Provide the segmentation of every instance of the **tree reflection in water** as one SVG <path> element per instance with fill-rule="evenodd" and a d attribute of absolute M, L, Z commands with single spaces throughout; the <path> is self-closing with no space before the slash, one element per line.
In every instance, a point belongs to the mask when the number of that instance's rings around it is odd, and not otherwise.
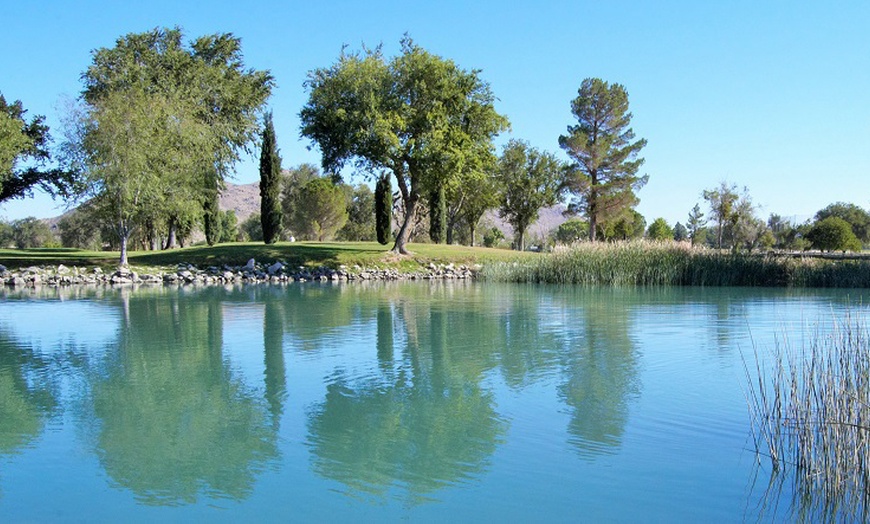
<path fill-rule="evenodd" d="M 222 355 L 222 318 L 220 288 L 189 294 L 172 290 L 140 291 L 122 296 L 125 315 L 116 350 L 107 352 L 105 364 L 92 379 L 93 410 L 96 417 L 95 444 L 102 466 L 116 483 L 133 491 L 141 501 L 150 504 L 172 504 L 195 502 L 199 494 L 236 499 L 246 498 L 252 491 L 255 478 L 277 455 L 276 438 L 268 408 L 240 379 L 236 378 Z"/>

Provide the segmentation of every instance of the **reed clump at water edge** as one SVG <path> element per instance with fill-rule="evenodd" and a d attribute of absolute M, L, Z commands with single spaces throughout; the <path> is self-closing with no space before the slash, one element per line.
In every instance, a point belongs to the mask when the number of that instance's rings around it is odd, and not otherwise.
<path fill-rule="evenodd" d="M 691 246 L 687 243 L 638 241 L 609 243 L 601 242 L 586 242 L 567 247 L 557 247 L 552 253 L 521 261 L 486 264 L 480 276 L 486 280 L 504 282 L 568 284 L 596 286 L 754 286 L 777 287 L 838 287 L 847 288 L 870 287 L 870 260 L 830 260 L 812 257 L 800 257 L 758 253 L 735 253 Z"/>
<path fill-rule="evenodd" d="M 796 514 L 809 521 L 868 521 L 870 506 L 870 336 L 865 322 L 848 313 L 828 334 L 816 333 L 798 347 L 784 341 L 778 342 L 770 355 L 761 355 L 756 348 L 756 366 L 746 369 L 749 381 L 748 398 L 756 450 L 759 459 L 768 461 L 772 469 L 772 485 L 792 482 Z"/>

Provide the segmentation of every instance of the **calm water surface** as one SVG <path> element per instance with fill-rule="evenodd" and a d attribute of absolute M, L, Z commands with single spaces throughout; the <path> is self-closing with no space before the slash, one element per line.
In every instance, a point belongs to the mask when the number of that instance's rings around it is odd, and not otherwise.
<path fill-rule="evenodd" d="M 0 302 L 0 522 L 91 521 L 444 521 L 511 521 L 722 522 L 788 520 L 787 509 L 765 509 L 768 472 L 757 467 L 750 436 L 742 354 L 753 360 L 753 347 L 772 349 L 777 337 L 797 344 L 814 329 L 829 329 L 834 316 L 846 309 L 865 314 L 863 291 L 725 289 L 595 289 L 474 284 L 376 284 L 171 288 L 6 291 Z"/>

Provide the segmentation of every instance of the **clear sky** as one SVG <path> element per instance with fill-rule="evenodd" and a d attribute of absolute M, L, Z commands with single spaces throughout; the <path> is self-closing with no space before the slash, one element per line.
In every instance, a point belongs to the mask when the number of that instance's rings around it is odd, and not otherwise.
<path fill-rule="evenodd" d="M 43 114 L 52 128 L 59 126 L 64 97 L 77 97 L 81 89 L 80 75 L 90 63 L 92 49 L 112 47 L 119 36 L 163 26 L 181 26 L 189 39 L 214 32 L 231 32 L 241 38 L 247 67 L 271 70 L 278 84 L 270 101 L 285 168 L 304 162 L 319 163 L 319 152 L 299 136 L 299 111 L 307 99 L 303 83 L 309 70 L 332 65 L 345 43 L 352 49 L 383 43 L 387 56 L 395 55 L 400 37 L 407 31 L 419 45 L 468 69 L 480 69 L 498 98 L 497 109 L 511 120 L 512 132 L 498 138 L 499 146 L 513 136 L 568 159 L 558 148 L 558 137 L 572 121 L 569 104 L 583 79 L 591 76 L 623 84 L 628 90 L 635 134 L 649 141 L 642 153 L 649 182 L 640 192 L 639 210 L 650 222 L 657 217 L 683 222 L 703 190 L 725 180 L 747 187 L 765 219 L 771 212 L 805 219 L 833 201 L 847 201 L 870 209 L 870 1 L 818 2 L 788 1 L 543 1 L 539 2 L 467 1 L 415 2 L 402 1 L 256 2 L 150 0 L 140 4 L 103 0 L 5 2 L 0 37 L 0 91 L 9 100 L 21 100 L 30 115 Z M 43 196 L 0 205 L 0 217 L 52 216 L 64 211 L 60 204 Z M 255 161 L 249 160 L 238 166 L 235 183 L 251 183 L 258 179 Z"/>

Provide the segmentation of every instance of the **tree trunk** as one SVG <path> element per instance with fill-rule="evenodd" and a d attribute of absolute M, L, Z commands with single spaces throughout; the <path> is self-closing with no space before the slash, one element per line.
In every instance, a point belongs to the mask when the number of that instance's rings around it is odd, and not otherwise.
<path fill-rule="evenodd" d="M 128 252 L 127 248 L 129 233 L 124 232 L 120 236 L 120 257 L 119 266 L 124 267 L 128 266 Z"/>
<path fill-rule="evenodd" d="M 517 235 L 516 244 L 518 251 L 524 251 L 524 229 L 523 231 L 522 229 L 517 231 Z"/>
<path fill-rule="evenodd" d="M 411 226 L 415 217 L 418 201 L 418 196 L 412 192 L 404 199 L 405 209 L 405 214 L 403 222 L 398 232 L 392 251 L 401 254 L 409 254 L 405 246 L 408 242 L 411 230 Z"/>
<path fill-rule="evenodd" d="M 472 222 L 469 227 L 470 227 L 470 247 L 475 247 L 475 241 L 476 223 Z"/>
<path fill-rule="evenodd" d="M 164 249 L 171 249 L 176 247 L 176 234 L 177 226 L 175 218 L 170 219 L 168 231 L 168 237 Z"/>

